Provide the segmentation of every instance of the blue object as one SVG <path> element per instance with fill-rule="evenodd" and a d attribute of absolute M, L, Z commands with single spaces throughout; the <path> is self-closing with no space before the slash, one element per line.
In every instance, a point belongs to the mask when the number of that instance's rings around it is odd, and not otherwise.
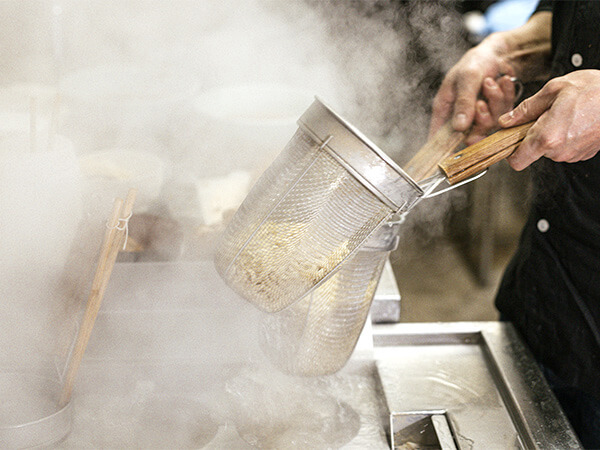
<path fill-rule="evenodd" d="M 513 29 L 522 25 L 527 21 L 536 8 L 538 0 L 500 0 L 489 7 L 484 14 L 486 22 L 486 27 L 484 31 L 485 35 L 495 32 Z"/>

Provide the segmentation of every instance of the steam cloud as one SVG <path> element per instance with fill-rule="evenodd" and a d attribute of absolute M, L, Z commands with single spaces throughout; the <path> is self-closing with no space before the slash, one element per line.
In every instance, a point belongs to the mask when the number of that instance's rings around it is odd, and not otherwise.
<path fill-rule="evenodd" d="M 123 255 L 107 305 L 90 346 L 89 368 L 81 373 L 81 394 L 103 378 L 94 371 L 104 372 L 107 384 L 118 390 L 122 402 L 111 410 L 119 418 L 162 389 L 180 389 L 188 380 L 176 387 L 164 381 L 174 373 L 205 374 L 210 389 L 221 375 L 209 374 L 216 361 L 229 371 L 240 362 L 231 338 L 254 336 L 247 309 L 229 306 L 200 318 L 197 327 L 204 327 L 211 345 L 200 345 L 208 367 L 181 372 L 176 359 L 148 370 L 148 359 L 130 374 L 113 367 L 105 372 L 111 350 L 129 348 L 120 358 L 136 360 L 145 350 L 166 348 L 186 309 L 199 307 L 191 300 L 220 296 L 210 288 L 193 283 L 182 293 L 181 271 L 170 282 L 164 278 L 172 261 L 206 262 L 223 223 L 242 200 L 249 187 L 293 134 L 296 120 L 316 94 L 378 144 L 401 165 L 425 142 L 430 102 L 440 77 L 464 50 L 459 18 L 449 2 L 374 0 L 357 1 L 201 0 L 101 0 L 71 1 L 11 0 L 0 2 L 0 58 L 7 63 L 0 66 L 0 173 L 19 181 L 0 184 L 0 235 L 3 239 L 0 328 L 1 368 L 8 370 L 32 370 L 54 379 L 62 369 L 91 280 L 99 244 L 113 196 L 124 196 L 130 184 L 138 184 L 140 195 L 130 235 L 147 251 Z M 406 235 L 419 223 L 439 231 L 446 208 L 444 199 L 431 208 L 416 209 L 406 226 Z M 161 330 L 149 340 L 130 340 L 124 348 L 121 342 L 140 322 L 135 307 Z M 141 261 L 150 262 L 165 284 L 150 291 Z M 266 370 L 260 374 L 260 382 L 279 381 L 284 397 L 293 394 L 288 381 Z M 102 390 L 79 399 L 81 409 L 100 406 Z M 31 134 L 29 117 L 47 125 Z M 203 402 L 213 405 L 222 400 L 203 391 Z M 127 164 L 109 159 L 108 155 L 127 154 Z M 187 391 L 196 393 L 203 383 L 190 383 Z M 229 92 L 238 95 L 227 103 L 220 94 Z M 37 135 L 38 148 L 31 152 L 30 138 Z M 57 150 L 67 155 L 58 161 L 51 159 Z M 95 418 L 79 415 L 80 426 Z M 125 375 L 133 385 L 114 380 Z M 102 414 L 107 423 L 114 419 L 108 411 Z M 138 288 L 148 295 L 139 303 Z M 19 154 L 22 162 L 7 166 Z M 242 386 L 231 398 L 250 388 Z M 140 286 L 127 285 L 133 280 L 140 280 Z M 133 302 L 123 307 L 123 296 Z M 362 385 L 365 396 L 373 393 Z M 131 277 L 118 276 L 131 270 Z M 170 295 L 166 286 L 178 291 Z M 325 403 L 323 408 L 340 409 Z"/>

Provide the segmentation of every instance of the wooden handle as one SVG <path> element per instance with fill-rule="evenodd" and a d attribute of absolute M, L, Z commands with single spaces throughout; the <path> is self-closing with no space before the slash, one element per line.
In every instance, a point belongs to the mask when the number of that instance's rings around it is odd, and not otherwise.
<path fill-rule="evenodd" d="M 446 122 L 436 133 L 413 157 L 403 168 L 412 179 L 418 182 L 434 174 L 438 169 L 438 163 L 445 158 L 454 153 L 457 147 L 463 143 L 466 137 L 466 133 L 454 130 L 450 122 Z"/>
<path fill-rule="evenodd" d="M 439 164 L 439 168 L 444 172 L 447 177 L 450 184 L 454 184 L 472 176 L 501 160 L 511 155 L 524 138 L 534 122 L 530 122 L 525 124 L 514 127 L 503 129 L 470 146 L 459 152 L 446 158 Z"/>
<path fill-rule="evenodd" d="M 120 249 L 125 238 L 125 229 L 118 226 L 120 221 L 130 219 L 137 191 L 131 188 L 125 202 L 119 198 L 115 199 L 113 209 L 106 229 L 97 267 L 83 317 L 71 356 L 68 362 L 62 391 L 59 401 L 59 407 L 66 405 L 70 399 L 76 375 L 92 332 L 98 312 Z"/>

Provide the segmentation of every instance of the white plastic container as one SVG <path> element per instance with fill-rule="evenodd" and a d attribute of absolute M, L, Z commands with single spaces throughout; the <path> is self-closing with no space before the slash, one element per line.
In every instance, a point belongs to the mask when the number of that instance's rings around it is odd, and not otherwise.
<path fill-rule="evenodd" d="M 40 140 L 32 152 L 29 133 L 21 132 L 0 133 L 0 257 L 0 298 L 0 448 L 22 448 L 49 445 L 60 440 L 69 432 L 71 425 L 71 405 L 57 407 L 61 388 L 60 377 L 76 328 L 77 299 L 72 293 L 65 269 L 77 240 L 82 215 L 81 181 L 79 167 L 70 141 L 57 135 L 50 150 L 48 139 Z"/>
<path fill-rule="evenodd" d="M 0 235 L 4 236 L 0 241 L 0 259 L 5 265 L 27 267 L 58 267 L 63 264 L 82 216 L 81 177 L 78 163 L 70 141 L 60 136 L 55 136 L 53 149 L 47 150 L 48 140 L 42 140 L 35 151 L 31 151 L 29 134 L 21 133 L 0 134 Z"/>

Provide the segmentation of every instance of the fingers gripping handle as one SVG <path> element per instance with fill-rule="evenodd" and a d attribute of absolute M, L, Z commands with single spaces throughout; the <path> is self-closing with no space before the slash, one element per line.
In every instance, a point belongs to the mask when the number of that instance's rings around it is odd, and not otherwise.
<path fill-rule="evenodd" d="M 501 160 L 511 155 L 524 138 L 534 122 L 530 122 L 525 124 L 514 127 L 503 129 L 470 146 L 459 152 L 446 158 L 439 164 L 439 168 L 444 172 L 447 177 L 450 184 L 454 184 L 472 176 Z"/>

